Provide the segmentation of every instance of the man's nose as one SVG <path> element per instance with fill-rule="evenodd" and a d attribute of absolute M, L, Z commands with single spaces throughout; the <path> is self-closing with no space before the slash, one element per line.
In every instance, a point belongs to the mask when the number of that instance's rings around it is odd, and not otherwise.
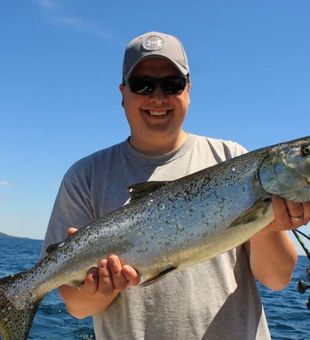
<path fill-rule="evenodd" d="M 150 96 L 151 96 L 151 100 L 155 102 L 164 102 L 168 101 L 168 95 L 167 95 L 162 91 L 161 87 L 157 85 L 156 87 Z"/>

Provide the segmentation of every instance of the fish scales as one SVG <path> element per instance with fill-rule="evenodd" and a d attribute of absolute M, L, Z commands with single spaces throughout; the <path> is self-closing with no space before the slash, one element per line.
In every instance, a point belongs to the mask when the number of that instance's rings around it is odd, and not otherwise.
<path fill-rule="evenodd" d="M 257 150 L 171 182 L 138 184 L 132 187 L 132 199 L 130 203 L 86 227 L 80 229 L 71 237 L 53 248 L 40 262 L 27 272 L 21 273 L 0 280 L 0 334 L 6 339 L 26 339 L 36 309 L 43 296 L 49 291 L 64 284 L 78 285 L 82 282 L 88 269 L 96 264 L 100 258 L 104 258 L 113 253 L 119 255 L 123 262 L 135 267 L 139 273 L 141 285 L 148 284 L 172 270 L 181 269 L 211 258 L 244 242 L 274 219 L 271 204 L 271 195 L 275 194 L 301 202 L 310 200 L 310 137 L 305 138 Z"/>

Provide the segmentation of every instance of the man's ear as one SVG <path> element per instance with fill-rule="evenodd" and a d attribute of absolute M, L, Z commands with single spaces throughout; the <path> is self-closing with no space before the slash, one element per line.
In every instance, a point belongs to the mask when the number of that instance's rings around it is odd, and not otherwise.
<path fill-rule="evenodd" d="M 192 86 L 190 82 L 187 87 L 188 97 L 188 103 L 190 106 L 190 94 L 191 86 Z"/>
<path fill-rule="evenodd" d="M 124 98 L 123 94 L 124 88 L 125 85 L 121 84 L 119 85 L 119 89 L 121 93 L 122 98 L 121 103 L 122 107 L 124 107 Z"/>

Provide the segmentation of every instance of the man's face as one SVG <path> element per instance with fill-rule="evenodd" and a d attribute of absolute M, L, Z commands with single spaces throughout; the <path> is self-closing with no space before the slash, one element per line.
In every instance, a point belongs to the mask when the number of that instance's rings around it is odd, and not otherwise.
<path fill-rule="evenodd" d="M 188 83 L 185 89 L 181 94 L 165 95 L 158 85 L 151 95 L 141 95 L 131 92 L 128 86 L 121 85 L 120 88 L 123 98 L 123 104 L 125 111 L 131 130 L 131 143 L 135 146 L 139 148 L 139 143 L 155 143 L 159 138 L 163 140 L 165 139 L 177 138 L 181 132 L 184 119 L 190 103 L 189 94 L 190 85 Z M 136 66 L 131 76 L 137 77 L 144 76 L 159 78 L 170 76 L 179 76 L 178 71 L 172 63 L 167 60 L 160 58 L 151 58 L 143 61 Z"/>

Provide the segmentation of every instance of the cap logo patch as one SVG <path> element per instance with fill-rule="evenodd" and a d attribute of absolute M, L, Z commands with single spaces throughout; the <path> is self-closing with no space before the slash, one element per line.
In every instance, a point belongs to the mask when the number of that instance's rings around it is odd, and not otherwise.
<path fill-rule="evenodd" d="M 148 36 L 143 43 L 143 47 L 144 49 L 152 51 L 153 50 L 157 50 L 162 49 L 165 45 L 165 44 L 164 40 L 160 37 L 156 35 L 150 35 L 152 36 Z"/>

